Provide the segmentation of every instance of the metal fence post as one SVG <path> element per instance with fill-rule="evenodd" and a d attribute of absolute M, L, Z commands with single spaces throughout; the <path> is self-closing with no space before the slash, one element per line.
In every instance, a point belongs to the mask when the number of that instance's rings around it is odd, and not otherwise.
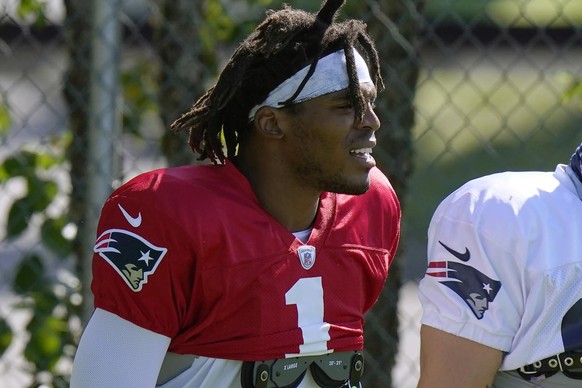
<path fill-rule="evenodd" d="M 93 298 L 90 291 L 92 250 L 95 239 L 95 230 L 101 207 L 111 192 L 113 182 L 117 175 L 118 166 L 116 162 L 118 153 L 117 145 L 120 134 L 120 116 L 118 99 L 119 83 L 120 33 L 120 25 L 118 17 L 121 9 L 120 0 L 95 0 L 94 5 L 94 10 L 92 36 L 92 50 L 89 119 L 90 129 L 88 151 L 88 175 L 87 212 L 85 234 L 82 239 L 87 253 L 84 260 L 82 279 L 85 285 L 84 290 L 83 321 L 87 321 L 93 309 Z"/>

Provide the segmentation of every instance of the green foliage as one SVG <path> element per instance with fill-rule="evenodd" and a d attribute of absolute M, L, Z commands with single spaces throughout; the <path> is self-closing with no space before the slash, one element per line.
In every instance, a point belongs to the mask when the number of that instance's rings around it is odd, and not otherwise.
<path fill-rule="evenodd" d="M 13 290 L 18 293 L 22 294 L 31 292 L 39 284 L 45 269 L 41 258 L 36 254 L 32 254 L 23 258 L 16 272 L 13 283 Z"/>
<path fill-rule="evenodd" d="M 78 286 L 66 284 L 55 278 L 47 266 L 49 252 L 58 259 L 66 259 L 71 251 L 71 241 L 62 233 L 68 223 L 65 214 L 49 217 L 47 209 L 62 191 L 57 182 L 46 177 L 48 171 L 63 161 L 62 156 L 55 156 L 45 153 L 20 150 L 5 159 L 0 166 L 0 176 L 4 182 L 13 179 L 22 179 L 25 184 L 25 194 L 14 200 L 9 209 L 5 232 L 7 239 L 16 239 L 29 230 L 31 226 L 30 220 L 34 216 L 42 219 L 40 230 L 42 248 L 37 251 L 30 251 L 21 258 L 14 275 L 11 289 L 20 297 L 20 301 L 15 307 L 32 312 L 32 317 L 26 327 L 28 338 L 23 355 L 32 366 L 34 386 L 40 385 L 39 376 L 48 371 L 54 386 L 66 386 L 68 376 L 60 376 L 55 368 L 58 362 L 65 357 L 72 358 L 72 354 L 67 354 L 67 347 L 71 347 L 76 341 L 75 332 L 68 323 L 80 314 L 79 302 L 74 303 L 74 295 L 78 294 Z M 2 317 L 0 317 L 0 351 L 4 352 L 12 341 L 13 333 Z M 64 147 L 58 154 L 64 154 Z"/>
<path fill-rule="evenodd" d="M 563 28 L 563 27 L 578 26 L 582 23 L 582 2 L 569 0 L 443 0 L 437 1 L 427 1 L 424 8 L 424 15 L 431 21 L 456 24 L 460 22 L 466 24 L 476 24 L 521 27 L 543 27 L 547 26 Z"/>
<path fill-rule="evenodd" d="M 63 231 L 68 225 L 66 214 L 49 215 L 48 209 L 63 192 L 52 173 L 57 168 L 62 168 L 67 142 L 71 140 L 69 135 L 65 135 L 60 139 L 52 142 L 52 153 L 36 150 L 20 149 L 6 157 L 0 164 L 0 184 L 5 184 L 12 180 L 18 180 L 23 184 L 24 192 L 10 204 L 5 226 L 5 237 L 8 241 L 17 239 L 34 227 L 30 220 L 35 217 L 41 221 L 39 233 L 43 244 L 36 251 L 30 250 L 20 260 L 13 277 L 11 286 L 14 293 L 19 296 L 19 302 L 14 306 L 31 312 L 32 316 L 26 327 L 27 337 L 24 352 L 25 359 L 29 362 L 33 380 L 32 386 L 40 386 L 46 382 L 46 371 L 50 377 L 52 386 L 67 386 L 68 377 L 59 375 L 55 367 L 63 358 L 73 359 L 70 349 L 76 341 L 77 331 L 72 328 L 70 324 L 80 313 L 77 284 L 67 284 L 58 280 L 46 264 L 49 260 L 49 254 L 58 259 L 66 259 L 71 253 L 71 240 L 65 237 Z M 4 317 L 0 317 L 0 356 L 4 353 L 13 341 L 14 334 Z M 0 109 L 0 123 L 10 123 L 9 109 Z"/>
<path fill-rule="evenodd" d="M 460 19 L 465 23 L 470 24 L 476 22 L 490 25 L 491 21 L 486 15 L 485 11 L 492 0 L 474 0 L 470 1 L 460 0 L 442 0 L 440 1 L 430 1 L 426 3 L 423 9 L 426 17 L 437 22 L 452 23 L 457 23 Z"/>
<path fill-rule="evenodd" d="M 68 224 L 68 220 L 63 214 L 59 217 L 53 218 L 46 218 L 43 223 L 40 231 L 42 244 L 55 253 L 57 257 L 66 257 L 71 251 L 71 242 L 63 235 L 63 231 Z"/>
<path fill-rule="evenodd" d="M 155 67 L 148 62 L 143 61 L 137 63 L 123 71 L 120 78 L 123 94 L 123 103 L 122 123 L 124 132 L 139 136 L 142 119 L 145 113 L 150 112 L 155 112 L 158 108 L 156 97 L 157 87 Z"/>
<path fill-rule="evenodd" d="M 35 24 L 39 26 L 43 26 L 47 24 L 46 11 L 47 5 L 48 5 L 46 0 L 20 0 L 17 12 L 18 16 L 26 20 L 31 21 Z"/>
<path fill-rule="evenodd" d="M 79 316 L 80 308 L 74 297 L 78 292 L 78 287 L 62 282 L 55 282 L 49 275 L 41 257 L 34 253 L 24 258 L 17 269 L 13 284 L 13 289 L 26 297 L 16 307 L 35 312 L 26 326 L 26 330 L 30 337 L 24 349 L 24 358 L 34 366 L 35 373 L 35 381 L 39 376 L 39 372 L 49 371 L 55 387 L 57 381 L 67 382 L 68 376 L 60 376 L 55 367 L 63 357 L 72 357 L 72 352 L 66 350 L 76 342 L 76 334 L 70 324 L 71 318 Z"/>
<path fill-rule="evenodd" d="M 10 345 L 12 343 L 13 335 L 12 329 L 4 318 L 0 317 L 0 356 L 2 356 L 6 350 Z"/>
<path fill-rule="evenodd" d="M 218 0 L 208 0 L 204 2 L 204 22 L 199 33 L 201 41 L 204 47 L 204 51 L 211 53 L 216 51 L 221 43 L 231 44 L 232 43 L 237 43 L 243 39 L 255 28 L 258 18 L 262 18 L 267 5 L 271 4 L 273 0 L 247 0 L 247 7 L 233 7 L 232 4 Z"/>
<path fill-rule="evenodd" d="M 570 103 L 577 102 L 579 107 L 582 108 L 582 77 L 578 76 L 578 77 L 568 74 L 562 74 L 561 79 L 568 85 L 562 95 L 562 101 L 567 104 Z"/>
<path fill-rule="evenodd" d="M 209 23 L 205 23 L 201 36 L 205 44 L 206 48 L 210 48 L 214 47 L 217 38 L 221 41 L 229 41 L 235 34 L 238 27 L 236 22 L 229 16 L 224 7 L 219 1 L 207 1 L 205 4 L 204 14 L 205 12 L 205 20 L 209 21 Z"/>
<path fill-rule="evenodd" d="M 0 182 L 19 177 L 23 178 L 26 184 L 26 191 L 24 195 L 13 202 L 9 210 L 6 228 L 6 238 L 13 239 L 21 235 L 27 228 L 31 217 L 36 213 L 44 214 L 47 208 L 55 199 L 59 190 L 58 186 L 56 182 L 42 177 L 42 172 L 57 164 L 63 158 L 57 157 L 53 157 L 46 153 L 34 152 L 25 150 L 21 150 L 10 156 L 0 165 Z"/>
<path fill-rule="evenodd" d="M 207 0 L 204 4 L 204 18 L 205 22 L 200 33 L 201 40 L 206 50 L 211 51 L 216 50 L 217 45 L 221 43 L 231 44 L 237 43 L 246 37 L 257 25 L 264 18 L 266 9 L 280 9 L 285 3 L 289 4 L 293 7 L 312 12 L 316 11 L 321 7 L 321 2 L 310 0 L 296 0 L 292 2 L 281 0 L 246 0 L 246 6 L 234 6 L 236 2 L 232 1 L 216 0 Z M 349 8 L 351 4 L 346 4 L 344 8 Z"/>
<path fill-rule="evenodd" d="M 9 109 L 8 105 L 0 104 L 0 135 L 2 135 L 6 133 L 10 127 L 11 126 L 11 122 Z"/>

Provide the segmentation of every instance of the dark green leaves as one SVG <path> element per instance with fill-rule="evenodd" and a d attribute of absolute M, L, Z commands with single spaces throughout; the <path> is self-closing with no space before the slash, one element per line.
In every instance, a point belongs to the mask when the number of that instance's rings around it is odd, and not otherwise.
<path fill-rule="evenodd" d="M 13 333 L 11 328 L 8 324 L 5 319 L 1 318 L 0 319 L 0 356 L 2 356 L 6 350 L 10 345 L 12 342 L 13 337 Z"/>

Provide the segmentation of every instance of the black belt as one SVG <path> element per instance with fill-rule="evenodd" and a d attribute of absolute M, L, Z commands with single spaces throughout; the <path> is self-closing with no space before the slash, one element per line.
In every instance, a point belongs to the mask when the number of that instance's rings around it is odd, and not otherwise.
<path fill-rule="evenodd" d="M 243 362 L 241 373 L 241 384 L 243 388 L 270 388 L 274 387 L 289 388 L 294 388 L 298 386 L 309 369 L 313 378 L 318 386 L 328 388 L 359 388 L 364 365 L 363 355 L 361 351 L 353 351 L 351 352 L 335 352 L 317 356 L 309 356 L 253 362 Z"/>
<path fill-rule="evenodd" d="M 582 380 L 582 352 L 564 352 L 535 362 L 524 366 L 516 370 L 524 379 L 528 380 L 536 379 L 541 376 L 545 377 L 549 377 L 559 372 L 564 372 L 565 376 Z M 571 372 L 577 369 L 580 369 L 581 371 Z"/>

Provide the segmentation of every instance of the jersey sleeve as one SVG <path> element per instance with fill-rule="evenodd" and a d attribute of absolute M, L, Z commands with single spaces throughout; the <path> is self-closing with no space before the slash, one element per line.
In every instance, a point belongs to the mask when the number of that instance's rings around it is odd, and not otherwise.
<path fill-rule="evenodd" d="M 139 326 L 171 338 L 180 330 L 181 322 L 190 300 L 188 292 L 195 270 L 193 262 L 194 254 L 189 244 L 190 239 L 172 217 L 158 209 L 155 198 L 146 198 L 144 194 L 124 194 L 112 195 L 103 208 L 98 226 L 97 239 L 94 248 L 92 289 L 94 296 L 95 307 L 103 309 Z"/>
<path fill-rule="evenodd" d="M 170 339 L 156 333 L 144 329 L 103 310 L 97 308 L 84 331 L 78 348 L 75 355 L 71 379 L 70 388 L 134 387 L 153 387 L 156 382 Z"/>
<path fill-rule="evenodd" d="M 524 306 L 522 290 L 524 271 L 521 271 L 518 255 L 524 244 L 521 235 L 521 228 L 516 220 L 513 204 L 509 201 L 482 190 L 465 186 L 451 195 L 440 204 L 430 223 L 428 237 L 428 260 L 427 271 L 419 286 L 419 296 L 423 309 L 421 323 L 483 344 L 504 351 L 509 351 L 519 326 Z"/>

